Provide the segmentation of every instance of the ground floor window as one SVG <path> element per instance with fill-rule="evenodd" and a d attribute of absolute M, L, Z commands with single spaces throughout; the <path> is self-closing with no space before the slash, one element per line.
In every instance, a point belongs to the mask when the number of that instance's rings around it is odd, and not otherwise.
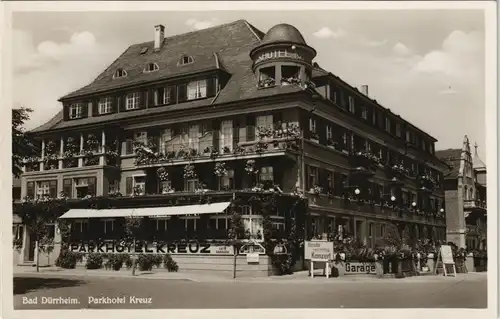
<path fill-rule="evenodd" d="M 106 220 L 101 220 L 101 222 L 103 226 L 103 230 L 104 234 L 111 234 L 114 230 L 114 220 L 112 219 L 104 219 Z"/>
<path fill-rule="evenodd" d="M 247 239 L 253 239 L 262 240 L 263 238 L 263 217 L 259 215 L 244 215 L 246 216 L 242 216 L 242 220 L 245 231 L 245 232 Z"/>
<path fill-rule="evenodd" d="M 24 226 L 20 224 L 16 224 L 14 225 L 13 226 L 13 239 L 16 240 L 22 240 L 23 238 L 24 230 Z"/>

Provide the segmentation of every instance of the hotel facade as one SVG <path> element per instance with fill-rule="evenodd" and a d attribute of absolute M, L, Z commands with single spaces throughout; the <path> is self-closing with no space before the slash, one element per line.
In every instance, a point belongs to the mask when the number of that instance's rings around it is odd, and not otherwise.
<path fill-rule="evenodd" d="M 69 211 L 67 216 L 72 222 L 72 235 L 75 240 L 95 236 L 106 239 L 120 238 L 123 231 L 120 220 L 132 210 L 155 207 L 155 212 L 143 210 L 143 216 L 150 216 L 150 233 L 168 241 L 175 227 L 187 238 L 194 238 L 203 231 L 205 240 L 227 237 L 230 220 L 227 208 L 233 201 L 256 193 L 277 192 L 283 197 L 306 196 L 308 204 L 304 212 L 305 240 L 337 233 L 354 236 L 370 248 L 380 244 L 390 227 L 396 227 L 402 238 L 413 240 L 425 238 L 446 239 L 446 226 L 443 175 L 448 166 L 434 155 L 436 139 L 370 98 L 367 85 L 357 89 L 315 63 L 316 51 L 306 43 L 300 32 L 292 25 L 278 24 L 264 34 L 245 20 L 198 31 L 166 37 L 164 26 L 155 26 L 153 41 L 132 45 L 90 84 L 61 98 L 62 110 L 48 122 L 32 131 L 42 150 L 40 157 L 27 159 L 21 179 L 21 198 L 66 197 L 70 200 L 113 197 L 124 203 L 121 208 Z M 238 206 L 245 229 L 245 238 L 259 242 L 262 238 L 262 214 L 249 204 Z M 298 217 L 284 204 L 272 218 L 273 229 L 287 234 L 290 219 Z M 24 232 L 19 262 L 31 262 L 33 257 L 29 234 Z M 219 204 L 216 209 L 209 205 L 182 205 L 183 200 L 201 194 Z M 177 216 L 174 226 L 172 216 Z"/>

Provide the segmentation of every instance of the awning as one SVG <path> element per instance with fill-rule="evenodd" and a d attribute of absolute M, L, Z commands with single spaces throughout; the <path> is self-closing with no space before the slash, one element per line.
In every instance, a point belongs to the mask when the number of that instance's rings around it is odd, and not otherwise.
<path fill-rule="evenodd" d="M 230 202 L 223 202 L 221 203 L 216 203 L 196 205 L 158 207 L 119 209 L 71 209 L 59 218 L 67 219 L 72 218 L 105 218 L 128 217 L 164 217 L 178 215 L 216 214 L 217 213 L 221 213 L 230 206 Z"/>

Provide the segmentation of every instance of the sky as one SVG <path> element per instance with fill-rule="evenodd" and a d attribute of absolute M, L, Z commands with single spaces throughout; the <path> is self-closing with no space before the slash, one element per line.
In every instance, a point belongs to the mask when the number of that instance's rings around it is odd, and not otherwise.
<path fill-rule="evenodd" d="M 13 56 L 13 107 L 26 106 L 35 111 L 27 125 L 28 129 L 41 125 L 61 109 L 58 98 L 91 82 L 131 44 L 153 40 L 154 25 L 164 24 L 166 36 L 188 32 L 242 19 L 246 20 L 264 32 L 277 23 L 289 23 L 298 28 L 308 44 L 319 52 L 315 60 L 321 66 L 354 86 L 369 85 L 369 95 L 384 106 L 437 139 L 436 149 L 461 148 L 464 135 L 468 135 L 472 146 L 477 142 L 480 156 L 485 160 L 485 98 L 484 87 L 485 67 L 484 12 L 477 10 L 323 10 L 319 11 L 232 11 L 168 12 L 15 12 L 12 19 Z"/>

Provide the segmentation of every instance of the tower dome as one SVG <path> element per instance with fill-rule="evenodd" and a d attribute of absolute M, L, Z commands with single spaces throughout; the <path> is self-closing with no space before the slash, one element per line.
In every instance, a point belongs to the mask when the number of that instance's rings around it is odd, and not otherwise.
<path fill-rule="evenodd" d="M 265 35 L 263 39 L 261 44 L 278 43 L 292 43 L 296 44 L 307 45 L 302 35 L 299 30 L 290 24 L 283 23 L 274 26 L 270 29 L 268 31 Z"/>
<path fill-rule="evenodd" d="M 253 61 L 252 71 L 258 76 L 258 88 L 270 87 L 277 85 L 292 85 L 307 86 L 305 82 L 310 83 L 312 71 L 312 60 L 316 57 L 316 52 L 313 47 L 308 46 L 299 30 L 293 26 L 289 24 L 282 23 L 274 26 L 267 32 L 260 43 L 250 51 L 250 57 Z"/>

